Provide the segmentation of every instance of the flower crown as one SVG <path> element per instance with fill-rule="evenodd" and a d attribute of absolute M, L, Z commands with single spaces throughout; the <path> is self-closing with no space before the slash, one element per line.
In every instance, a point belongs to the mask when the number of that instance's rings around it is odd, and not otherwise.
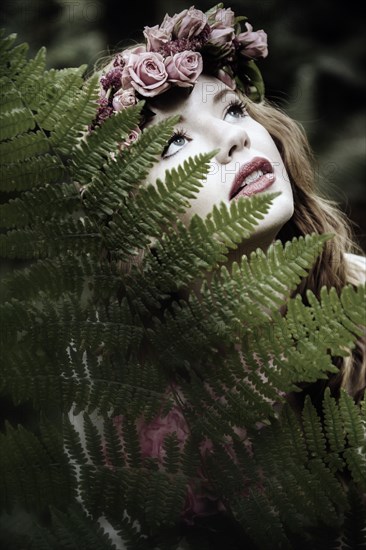
<path fill-rule="evenodd" d="M 153 97 L 163 93 L 173 86 L 184 87 L 193 87 L 202 72 L 215 76 L 232 89 L 238 88 L 254 101 L 261 101 L 264 96 L 264 88 L 262 76 L 254 60 L 266 57 L 268 53 L 266 33 L 262 30 L 254 31 L 249 23 L 245 21 L 245 32 L 241 30 L 240 22 L 248 20 L 242 16 L 236 17 L 230 8 L 224 9 L 221 2 L 204 13 L 193 6 L 171 17 L 166 14 L 161 25 L 144 28 L 145 44 L 128 49 L 116 55 L 100 79 L 101 88 L 98 113 L 93 124 L 94 127 L 116 112 L 135 104 L 141 99 Z"/>

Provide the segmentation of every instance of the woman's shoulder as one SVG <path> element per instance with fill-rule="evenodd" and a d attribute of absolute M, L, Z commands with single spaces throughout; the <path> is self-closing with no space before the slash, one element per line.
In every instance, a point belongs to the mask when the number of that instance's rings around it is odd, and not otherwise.
<path fill-rule="evenodd" d="M 366 256 L 364 256 L 352 253 L 345 253 L 345 258 L 348 265 L 349 271 L 349 282 L 353 284 L 364 284 L 366 281 Z"/>

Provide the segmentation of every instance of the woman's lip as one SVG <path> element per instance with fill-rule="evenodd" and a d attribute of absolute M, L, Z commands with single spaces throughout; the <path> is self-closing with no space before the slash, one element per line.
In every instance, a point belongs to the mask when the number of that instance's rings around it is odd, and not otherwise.
<path fill-rule="evenodd" d="M 275 181 L 275 177 L 271 163 L 267 159 L 260 157 L 256 157 L 241 167 L 235 176 L 229 194 L 229 200 L 231 200 L 237 196 L 247 196 L 262 191 L 271 185 Z M 248 184 L 241 189 L 242 184 L 247 177 L 254 172 L 259 170 L 263 172 L 263 175 L 256 180 Z"/>

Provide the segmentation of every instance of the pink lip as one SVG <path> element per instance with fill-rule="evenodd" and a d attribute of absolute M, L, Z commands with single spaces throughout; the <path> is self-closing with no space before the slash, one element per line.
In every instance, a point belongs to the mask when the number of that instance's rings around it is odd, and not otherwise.
<path fill-rule="evenodd" d="M 266 189 L 274 183 L 275 177 L 271 163 L 266 158 L 256 157 L 242 166 L 235 176 L 229 195 L 229 200 L 236 199 L 242 196 L 248 196 L 262 191 Z M 241 189 L 241 186 L 246 178 L 255 171 L 259 170 L 264 174 L 254 181 L 248 184 Z"/>

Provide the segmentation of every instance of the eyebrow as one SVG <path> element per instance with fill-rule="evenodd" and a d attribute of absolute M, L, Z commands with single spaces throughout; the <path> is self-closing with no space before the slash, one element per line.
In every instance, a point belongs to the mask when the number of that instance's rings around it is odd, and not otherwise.
<path fill-rule="evenodd" d="M 226 95 L 231 94 L 237 97 L 237 94 L 235 90 L 227 89 L 221 89 L 218 93 L 214 95 L 213 100 L 212 100 L 214 105 L 217 105 Z M 179 121 L 180 122 L 184 123 L 185 122 L 185 118 L 182 114 Z"/>
<path fill-rule="evenodd" d="M 214 95 L 213 100 L 212 100 L 214 105 L 217 105 L 226 95 L 231 94 L 235 96 L 237 96 L 237 92 L 235 90 L 227 89 L 221 89 L 218 93 Z M 179 121 L 179 123 L 184 123 L 186 118 L 182 115 L 181 114 Z M 152 115 L 152 117 L 156 115 L 156 113 L 150 108 L 148 109 Z"/>

